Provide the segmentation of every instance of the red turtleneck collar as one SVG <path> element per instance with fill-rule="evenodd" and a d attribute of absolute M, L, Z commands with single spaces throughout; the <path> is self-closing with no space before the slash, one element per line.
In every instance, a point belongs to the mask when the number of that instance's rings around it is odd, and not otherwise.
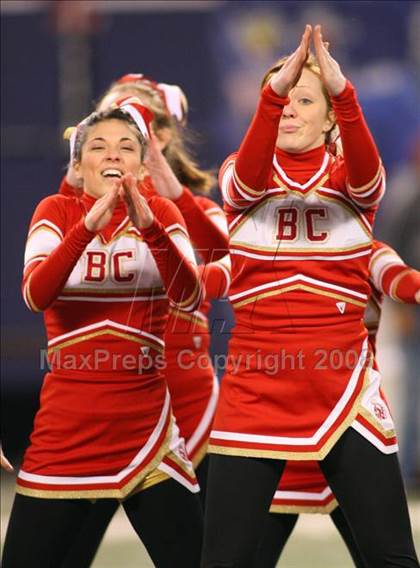
<path fill-rule="evenodd" d="M 326 151 L 325 144 L 318 147 L 304 152 L 296 153 L 288 152 L 276 147 L 275 153 L 278 163 L 288 176 L 295 181 L 302 184 L 309 180 L 320 168 L 324 159 Z"/>

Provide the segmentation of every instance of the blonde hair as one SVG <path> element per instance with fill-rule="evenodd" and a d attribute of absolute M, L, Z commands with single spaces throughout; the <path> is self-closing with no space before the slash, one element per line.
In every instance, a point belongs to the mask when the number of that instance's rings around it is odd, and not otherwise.
<path fill-rule="evenodd" d="M 303 67 L 315 74 L 320 79 L 322 92 L 327 104 L 327 113 L 333 111 L 332 102 L 329 94 L 321 78 L 321 71 L 318 63 L 315 57 L 311 52 L 306 60 Z M 273 76 L 276 73 L 283 67 L 289 56 L 283 56 L 267 70 L 263 78 L 261 84 L 261 89 L 265 87 Z M 334 123 L 330 130 L 326 133 L 325 142 L 328 146 L 332 140 L 332 134 L 337 132 L 338 126 Z"/>
<path fill-rule="evenodd" d="M 192 136 L 185 128 L 178 123 L 174 117 L 169 115 L 163 96 L 158 89 L 145 82 L 137 81 L 124 83 L 114 82 L 99 101 L 97 107 L 110 94 L 119 92 L 123 95 L 128 92 L 139 97 L 143 102 L 155 115 L 151 125 L 157 134 L 161 129 L 168 128 L 171 133 L 171 137 L 163 152 L 169 164 L 180 183 L 197 192 L 208 193 L 215 182 L 214 172 L 207 170 L 202 170 L 192 156 L 185 143 L 191 141 Z"/>

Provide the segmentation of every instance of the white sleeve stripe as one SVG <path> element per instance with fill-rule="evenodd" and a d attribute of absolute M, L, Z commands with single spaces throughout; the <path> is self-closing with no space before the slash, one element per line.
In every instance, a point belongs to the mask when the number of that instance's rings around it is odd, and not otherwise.
<path fill-rule="evenodd" d="M 168 234 L 174 231 L 178 231 L 178 230 L 184 233 L 188 239 L 188 233 L 184 227 L 181 224 L 177 223 L 176 223 L 169 226 L 165 227 L 165 230 Z"/>
<path fill-rule="evenodd" d="M 233 183 L 237 192 L 238 192 L 241 197 L 247 201 L 252 202 L 250 203 L 257 201 L 261 199 L 261 196 L 255 197 L 251 197 L 245 193 L 243 191 L 239 186 L 236 180 L 234 174 L 233 176 Z"/>
<path fill-rule="evenodd" d="M 358 201 L 358 200 L 352 192 L 351 196 L 353 201 L 360 207 L 364 208 L 368 208 L 373 207 L 373 206 L 378 204 L 382 199 L 384 195 L 385 191 L 385 184 L 383 184 L 377 198 L 371 201 L 367 202 L 362 202 Z"/>
<path fill-rule="evenodd" d="M 174 243 L 178 250 L 183 256 L 185 258 L 195 266 L 196 266 L 196 262 L 194 252 L 189 237 L 183 233 L 173 233 L 170 237 L 172 242 Z"/>
<path fill-rule="evenodd" d="M 379 179 L 374 186 L 367 191 L 363 192 L 359 192 L 352 190 L 349 186 L 349 192 L 350 190 L 351 194 L 357 196 L 357 198 L 363 199 L 368 197 L 374 193 L 382 182 L 382 178 L 379 178 Z"/>
<path fill-rule="evenodd" d="M 226 280 L 226 284 L 225 289 L 223 292 L 222 297 L 224 297 L 228 296 L 229 289 L 231 284 L 231 278 L 229 270 L 220 262 L 216 263 L 221 269 L 225 275 Z"/>
<path fill-rule="evenodd" d="M 405 264 L 397 255 L 387 251 L 387 252 L 377 259 L 377 261 L 372 263 L 370 268 L 371 274 L 371 280 L 373 281 L 376 288 L 383 292 L 382 281 L 386 271 L 393 266 L 400 266 Z"/>
<path fill-rule="evenodd" d="M 45 260 L 49 256 L 46 254 L 44 255 L 40 255 L 33 258 L 26 262 L 24 266 L 24 273 L 27 269 L 32 263 Z"/>
<path fill-rule="evenodd" d="M 172 300 L 170 300 L 171 305 L 175 307 L 177 310 L 182 311 L 190 312 L 196 310 L 201 302 L 202 296 L 202 290 L 201 286 L 199 286 L 195 295 L 195 296 L 191 302 L 187 305 L 180 305 L 176 302 Z"/>
<path fill-rule="evenodd" d="M 348 183 L 348 188 L 352 195 L 354 195 L 358 197 L 359 198 L 366 198 L 373 194 L 378 188 L 382 182 L 383 183 L 384 183 L 384 179 L 383 175 L 381 175 L 371 188 L 370 187 L 367 191 L 361 192 L 359 192 L 355 191 Z"/>
<path fill-rule="evenodd" d="M 24 287 L 23 292 L 23 298 L 26 305 L 30 311 L 33 311 L 31 306 L 27 297 L 27 283 Z"/>
<path fill-rule="evenodd" d="M 372 185 L 376 184 L 377 180 L 383 175 L 384 175 L 384 169 L 381 161 L 380 160 L 378 168 L 373 178 L 363 185 L 362 186 L 354 187 L 348 182 L 347 182 L 350 190 L 356 192 L 360 191 L 361 192 L 368 190 Z"/>
<path fill-rule="evenodd" d="M 225 215 L 222 210 L 214 208 L 213 210 L 208 210 L 207 209 L 206 214 L 215 226 L 227 236 L 228 236 L 228 228 L 226 219 Z M 213 211 L 213 213 L 208 213 L 209 211 Z"/>
<path fill-rule="evenodd" d="M 224 174 L 223 173 L 222 180 L 221 189 L 222 195 L 226 203 L 231 207 L 235 209 L 242 209 L 248 205 L 244 206 L 237 205 L 231 198 L 228 192 L 229 183 L 230 185 L 232 178 L 232 172 L 229 172 L 227 168 Z"/>
<path fill-rule="evenodd" d="M 59 227 L 50 221 L 46 219 L 43 219 L 33 225 L 28 234 L 28 238 L 37 230 L 41 228 L 43 227 L 41 226 L 46 226 L 55 231 L 61 238 L 62 239 L 64 238 L 63 234 Z"/>

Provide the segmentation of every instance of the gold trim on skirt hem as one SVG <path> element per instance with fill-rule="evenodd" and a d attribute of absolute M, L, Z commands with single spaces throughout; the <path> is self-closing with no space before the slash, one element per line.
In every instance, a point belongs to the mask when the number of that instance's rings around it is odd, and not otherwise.
<path fill-rule="evenodd" d="M 18 479 L 16 487 L 16 493 L 30 497 L 54 499 L 81 499 L 114 498 L 123 500 L 132 493 L 135 488 L 141 484 L 149 474 L 155 470 L 162 460 L 169 452 L 169 446 L 172 436 L 173 417 L 171 417 L 165 438 L 160 448 L 151 462 L 135 476 L 125 485 L 120 489 L 96 489 L 82 490 L 72 489 L 68 490 L 40 489 L 35 489 L 20 485 Z"/>
<path fill-rule="evenodd" d="M 195 471 L 207 454 L 209 439 L 207 439 L 202 445 L 195 455 L 193 460 L 191 460 Z"/>
<path fill-rule="evenodd" d="M 329 514 L 338 507 L 338 503 L 336 499 L 333 499 L 331 502 L 324 506 L 309 506 L 287 505 L 271 505 L 269 512 L 273 514 L 289 513 L 296 514 L 304 513 L 317 514 Z"/>
<path fill-rule="evenodd" d="M 288 450 L 268 450 L 252 448 L 238 448 L 230 446 L 220 446 L 216 444 L 209 444 L 207 453 L 214 454 L 249 457 L 259 457 L 275 459 L 281 459 L 301 461 L 310 460 L 318 461 L 323 460 L 347 428 L 352 424 L 360 410 L 362 399 L 369 384 L 368 375 L 371 367 L 371 363 L 365 371 L 362 388 L 346 418 L 338 428 L 334 431 L 321 448 L 317 451 L 303 451 L 299 452 Z"/>

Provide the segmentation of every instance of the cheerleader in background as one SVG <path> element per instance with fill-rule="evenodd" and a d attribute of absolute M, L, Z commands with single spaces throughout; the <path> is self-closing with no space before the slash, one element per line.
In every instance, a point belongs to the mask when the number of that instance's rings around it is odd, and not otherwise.
<path fill-rule="evenodd" d="M 174 85 L 158 84 L 140 74 L 128 74 L 113 84 L 98 104 L 98 109 L 103 110 L 113 105 L 117 99 L 123 96 L 138 96 L 154 114 L 151 136 L 145 161 L 146 175 L 139 186 L 140 193 L 150 195 L 161 195 L 171 200 L 182 214 L 192 242 L 203 264 L 200 269 L 208 265 L 208 270 L 221 270 L 229 280 L 230 270 L 226 222 L 224 213 L 218 205 L 203 194 L 208 192 L 213 182 L 211 174 L 198 168 L 184 147 L 182 129 L 186 121 L 187 101 L 181 89 Z M 198 310 L 188 314 L 179 310 L 174 306 L 170 307 L 169 317 L 165 332 L 165 364 L 163 370 L 170 392 L 173 411 L 182 436 L 185 440 L 188 454 L 193 464 L 201 488 L 200 495 L 204 506 L 208 460 L 206 454 L 208 441 L 217 402 L 218 384 L 208 353 L 210 338 L 207 315 L 210 308 L 211 288 L 209 288 Z M 118 501 L 101 501 L 93 508 L 67 558 L 62 568 L 83 567 L 90 565 L 96 553 L 107 527 L 118 506 Z M 60 193 L 74 195 L 77 189 L 73 172 L 70 168 L 60 187 Z M 230 282 L 226 282 L 221 293 L 226 294 Z M 189 188 L 200 193 L 194 195 Z"/>
<path fill-rule="evenodd" d="M 153 130 L 145 162 L 147 175 L 143 183 L 148 192 L 154 192 L 169 199 L 176 205 L 183 216 L 192 242 L 201 261 L 205 264 L 215 261 L 229 268 L 227 227 L 224 213 L 218 205 L 206 196 L 214 181 L 210 173 L 199 169 L 185 148 L 182 129 L 186 122 L 188 104 L 185 96 L 179 86 L 153 82 L 140 74 L 127 74 L 112 85 L 97 105 L 100 110 L 113 104 L 118 96 L 137 96 L 154 112 Z M 199 310 L 188 316 L 175 309 L 171 310 L 165 336 L 165 354 L 166 360 L 165 375 L 171 394 L 174 411 L 181 432 L 186 441 L 187 449 L 195 467 L 201 488 L 205 490 L 206 464 L 205 456 L 217 399 L 218 385 L 208 354 L 210 336 L 208 328 L 209 294 Z"/>

